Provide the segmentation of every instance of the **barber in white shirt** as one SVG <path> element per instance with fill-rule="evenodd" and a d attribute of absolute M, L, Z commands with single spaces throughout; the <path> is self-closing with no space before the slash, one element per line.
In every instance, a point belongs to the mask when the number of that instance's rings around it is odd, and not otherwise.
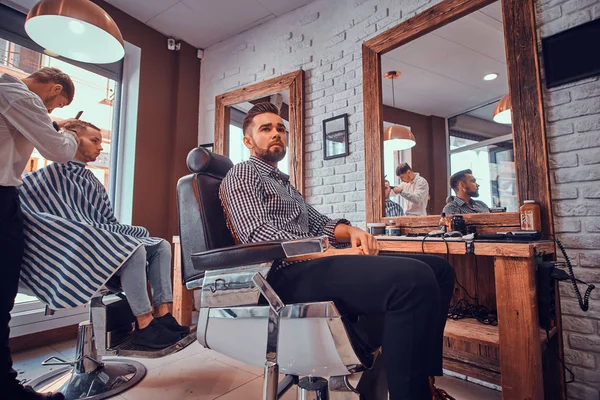
<path fill-rule="evenodd" d="M 21 80 L 7 74 L 0 75 L 0 253 L 2 260 L 0 267 L 0 387 L 3 398 L 18 400 L 64 400 L 63 394 L 39 394 L 29 387 L 23 387 L 17 380 L 17 374 L 12 368 L 12 361 L 8 344 L 10 331 L 9 327 L 10 315 L 17 292 L 24 247 L 23 226 L 23 216 L 21 212 L 18 189 L 22 182 L 21 177 L 35 147 L 45 158 L 55 162 L 63 163 L 71 161 L 76 152 L 79 140 L 76 134 L 62 133 L 57 130 L 74 119 L 53 123 L 48 114 L 71 103 L 74 96 L 74 86 L 70 77 L 57 69 L 45 67 Z"/>
<path fill-rule="evenodd" d="M 403 163 L 396 168 L 396 174 L 402 182 L 400 185 L 393 188 L 393 192 L 400 195 L 406 200 L 405 215 L 410 216 L 423 216 L 428 214 L 426 210 L 429 198 L 429 185 L 426 179 L 420 176 L 420 174 L 413 171 L 409 164 Z"/>

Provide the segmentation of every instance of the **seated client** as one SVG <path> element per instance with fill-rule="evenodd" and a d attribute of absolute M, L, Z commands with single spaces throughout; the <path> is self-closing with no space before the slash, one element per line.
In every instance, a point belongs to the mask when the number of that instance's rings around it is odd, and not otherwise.
<path fill-rule="evenodd" d="M 490 211 L 489 207 L 482 201 L 472 199 L 479 197 L 479 184 L 476 183 L 476 179 L 474 178 L 470 169 L 466 169 L 453 174 L 450 178 L 450 186 L 455 192 L 457 196 L 451 196 L 447 199 L 447 203 L 444 207 L 442 212 L 447 215 L 460 214 L 489 213 Z"/>
<path fill-rule="evenodd" d="M 403 216 L 404 212 L 403 208 L 397 203 L 391 200 L 390 196 L 392 189 L 388 180 L 384 180 L 384 188 L 385 210 L 385 216 L 388 217 Z"/>
<path fill-rule="evenodd" d="M 145 228 L 120 224 L 115 216 L 106 190 L 90 169 L 85 169 L 86 163 L 95 161 L 102 150 L 102 137 L 100 129 L 87 122 L 77 121 L 65 125 L 65 129 L 78 134 L 80 141 L 74 160 L 63 164 L 55 163 L 25 176 L 20 194 L 24 216 L 25 244 L 21 281 L 33 291 L 37 297 L 55 309 L 75 307 L 87 303 L 112 275 L 118 275 L 132 311 L 138 321 L 132 339 L 134 344 L 155 349 L 165 348 L 177 342 L 189 332 L 189 328 L 180 326 L 171 314 L 172 300 L 171 265 L 171 251 L 169 243 L 163 239 L 151 237 Z M 152 289 L 153 309 L 147 290 L 147 279 Z"/>
<path fill-rule="evenodd" d="M 323 253 L 286 261 L 273 267 L 267 279 L 285 303 L 334 301 L 337 307 L 348 315 L 372 317 L 380 322 L 369 327 L 375 331 L 373 346 L 383 345 L 383 361 L 391 400 L 409 399 L 414 400 L 429 399 L 438 398 L 440 392 L 431 385 L 428 376 L 442 375 L 442 341 L 447 312 L 454 285 L 454 273 L 452 267 L 442 258 L 428 255 L 406 256 L 377 256 L 379 249 L 375 238 L 343 219 L 332 220 L 305 202 L 302 196 L 289 182 L 289 177 L 278 170 L 277 165 L 286 154 L 286 130 L 277 107 L 270 103 L 259 103 L 252 107 L 243 120 L 243 142 L 250 151 L 251 158 L 232 167 L 222 182 L 219 193 L 229 227 L 237 242 L 246 243 L 274 240 L 292 240 L 326 235 L 333 246 Z M 349 248 L 335 248 L 341 244 L 350 244 Z"/>

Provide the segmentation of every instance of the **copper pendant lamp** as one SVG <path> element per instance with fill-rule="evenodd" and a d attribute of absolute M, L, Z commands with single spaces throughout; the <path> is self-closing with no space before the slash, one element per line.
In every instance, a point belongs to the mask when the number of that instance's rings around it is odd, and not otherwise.
<path fill-rule="evenodd" d="M 512 124 L 511 99 L 510 93 L 502 97 L 498 103 L 494 112 L 493 120 L 497 123 L 504 124 Z"/>
<path fill-rule="evenodd" d="M 100 7 L 88 0 L 42 0 L 29 11 L 25 24 L 25 29 L 30 38 L 46 49 L 67 58 L 82 62 L 101 64 L 116 62 L 124 57 L 124 42 L 120 31 L 116 24 L 109 14 Z"/>
<path fill-rule="evenodd" d="M 393 125 L 385 129 L 383 135 L 383 139 L 386 147 L 392 147 L 394 151 L 409 149 L 416 145 L 416 140 L 411 130 L 406 127 L 399 125 Z M 389 71 L 384 74 L 384 78 L 392 80 L 392 87 L 393 105 L 395 109 L 395 106 L 394 80 L 400 77 L 402 74 L 398 71 Z"/>

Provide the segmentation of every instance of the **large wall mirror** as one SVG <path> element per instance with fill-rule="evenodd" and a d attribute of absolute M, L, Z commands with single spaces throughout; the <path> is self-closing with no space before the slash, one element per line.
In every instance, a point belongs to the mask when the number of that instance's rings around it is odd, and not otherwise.
<path fill-rule="evenodd" d="M 442 211 L 453 210 L 452 214 L 487 214 L 478 219 L 494 224 L 518 225 L 517 211 L 523 200 L 530 199 L 540 203 L 543 214 L 543 230 L 552 232 L 547 158 L 536 47 L 532 0 L 446 0 L 363 44 L 363 70 L 365 113 L 365 160 L 374 160 L 366 169 L 366 197 L 375 199 L 367 208 L 367 222 L 377 222 L 394 217 L 413 217 L 401 220 L 405 225 L 426 224 L 438 220 Z M 463 170 L 472 170 L 461 185 L 451 188 L 449 176 Z M 469 220 L 476 221 L 477 215 L 470 215 Z"/>
<path fill-rule="evenodd" d="M 290 180 L 302 193 L 303 189 L 303 145 L 304 141 L 303 110 L 303 70 L 293 72 L 216 96 L 216 107 L 214 151 L 219 154 L 226 154 L 234 164 L 247 160 L 251 155 L 243 143 L 242 121 L 248 110 L 255 104 L 261 102 L 271 102 L 278 107 L 288 133 L 288 147 L 285 158 L 279 163 L 279 169 L 290 176 Z"/>

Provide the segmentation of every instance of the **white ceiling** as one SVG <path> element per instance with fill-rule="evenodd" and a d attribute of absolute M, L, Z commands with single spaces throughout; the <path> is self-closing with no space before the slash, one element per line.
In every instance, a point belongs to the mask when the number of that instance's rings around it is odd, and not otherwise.
<path fill-rule="evenodd" d="M 446 118 L 460 114 L 499 99 L 508 92 L 508 86 L 501 6 L 499 1 L 480 10 L 451 23 L 382 56 L 382 73 L 395 69 L 402 73 L 401 77 L 394 81 L 395 107 L 426 115 L 434 115 Z M 383 78 L 383 103 L 392 106 L 392 88 L 391 81 Z M 491 120 L 495 103 L 485 108 L 468 113 L 476 117 Z M 499 77 L 493 81 L 483 81 L 483 76 L 489 73 L 498 73 Z"/>
<path fill-rule="evenodd" d="M 203 49 L 255 26 L 310 3 L 315 0 L 105 0 L 109 3 L 167 36 L 186 41 L 195 47 Z M 2 2 L 26 12 L 40 0 L 3 0 Z"/>
<path fill-rule="evenodd" d="M 168 36 L 183 40 L 198 48 L 206 48 L 225 39 L 312 2 L 312 0 L 170 0 L 106 0 L 111 4 L 162 33 Z"/>

